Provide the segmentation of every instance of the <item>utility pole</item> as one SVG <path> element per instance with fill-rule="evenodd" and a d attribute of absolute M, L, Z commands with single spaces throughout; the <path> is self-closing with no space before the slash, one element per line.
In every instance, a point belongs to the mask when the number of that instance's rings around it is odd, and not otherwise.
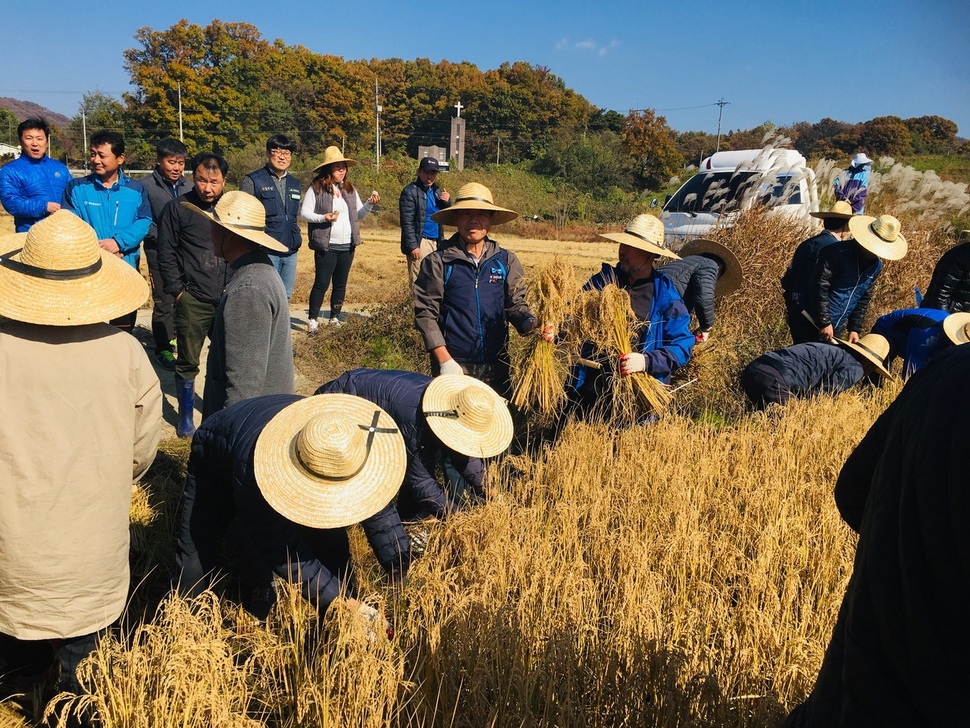
<path fill-rule="evenodd" d="M 721 131 L 721 122 L 723 110 L 724 106 L 730 103 L 725 101 L 723 97 L 716 102 L 719 107 L 719 116 L 717 133 L 716 146 L 716 154 L 719 150 L 719 143 Z"/>
<path fill-rule="evenodd" d="M 378 82 L 375 77 L 375 116 L 376 120 L 375 127 L 376 146 L 375 149 L 376 171 L 379 172 L 380 166 L 380 150 L 381 144 L 380 121 L 380 112 L 382 111 L 382 107 L 379 103 L 379 89 Z"/>
<path fill-rule="evenodd" d="M 85 153 L 87 149 L 88 139 L 86 131 L 86 113 L 82 103 L 81 111 L 82 119 L 82 129 L 81 152 L 82 160 L 88 156 Z"/>
<path fill-rule="evenodd" d="M 179 129 L 180 141 L 184 142 L 183 127 L 182 106 L 181 85 L 178 81 L 178 107 L 179 125 Z"/>

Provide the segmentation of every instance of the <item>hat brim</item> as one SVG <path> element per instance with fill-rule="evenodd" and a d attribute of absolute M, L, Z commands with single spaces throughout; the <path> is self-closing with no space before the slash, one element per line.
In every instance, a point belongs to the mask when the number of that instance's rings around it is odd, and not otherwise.
<path fill-rule="evenodd" d="M 311 175 L 314 177 L 327 166 L 338 164 L 342 162 L 346 164 L 349 169 L 360 164 L 355 160 L 347 158 L 344 158 L 321 163 L 311 170 Z"/>
<path fill-rule="evenodd" d="M 874 354 L 867 349 L 855 343 L 853 343 L 840 339 L 834 338 L 835 343 L 849 349 L 874 365 L 879 372 L 885 377 L 889 378 L 893 377 L 892 373 L 886 368 L 883 362 Z"/>
<path fill-rule="evenodd" d="M 100 249 L 102 267 L 90 276 L 69 280 L 53 280 L 33 277 L 0 265 L 0 316 L 25 323 L 60 326 L 77 326 L 105 322 L 139 309 L 149 296 L 149 287 L 142 275 L 119 257 Z M 0 237 L 0 254 L 4 255 L 23 247 L 27 238 L 27 232 Z M 19 261 L 20 253 L 11 256 L 11 260 Z"/>
<path fill-rule="evenodd" d="M 192 211 L 207 218 L 212 222 L 240 237 L 244 238 L 262 247 L 275 252 L 284 253 L 290 252 L 290 249 L 263 231 L 246 229 L 216 220 L 213 214 L 202 209 L 190 202 L 184 201 L 181 204 Z"/>
<path fill-rule="evenodd" d="M 403 481 L 407 460 L 404 440 L 393 419 L 380 407 L 362 398 L 351 395 L 336 393 L 311 396 L 289 405 L 270 420 L 258 437 L 254 455 L 254 475 L 261 493 L 271 507 L 290 521 L 313 528 L 336 528 L 358 523 L 375 514 L 392 501 Z M 299 433 L 315 415 L 334 410 L 342 412 L 365 428 L 370 427 L 375 411 L 381 412 L 377 427 L 394 429 L 391 433 L 376 432 L 366 460 L 361 470 L 349 478 L 325 478 L 310 471 L 300 462 L 296 446 Z"/>
<path fill-rule="evenodd" d="M 451 206 L 435 213 L 431 217 L 432 221 L 445 225 L 456 226 L 457 213 L 463 210 L 482 210 L 492 212 L 492 226 L 502 225 L 516 219 L 520 216 L 514 211 L 494 205 L 495 204 L 479 201 L 463 200 L 457 202 Z"/>
<path fill-rule="evenodd" d="M 599 237 L 630 246 L 657 255 L 679 260 L 681 256 L 666 248 L 625 232 L 619 233 L 598 233 Z"/>
<path fill-rule="evenodd" d="M 441 375 L 434 378 L 425 391 L 422 401 L 422 412 L 445 412 L 454 410 L 454 400 L 457 394 L 467 387 L 474 387 L 487 393 L 493 398 L 495 418 L 486 431 L 476 430 L 454 417 L 426 416 L 428 425 L 437 438 L 449 448 L 469 457 L 486 458 L 495 456 L 507 450 L 511 442 L 513 434 L 512 418 L 505 401 L 489 386 L 473 377 L 462 375 Z"/>
<path fill-rule="evenodd" d="M 960 345 L 970 343 L 970 336 L 968 336 L 967 326 L 970 324 L 970 312 L 957 312 L 949 315 L 943 321 L 943 330 L 948 339 L 955 345 Z"/>
<path fill-rule="evenodd" d="M 863 215 L 856 215 L 849 219 L 849 230 L 854 240 L 864 248 L 880 258 L 887 260 L 899 260 L 905 257 L 908 249 L 908 243 L 903 235 L 899 234 L 895 242 L 887 242 L 871 231 L 870 226 L 877 218 Z"/>
<path fill-rule="evenodd" d="M 732 293 L 740 287 L 743 281 L 743 272 L 740 262 L 732 251 L 721 243 L 705 238 L 696 238 L 686 243 L 679 251 L 681 257 L 692 255 L 712 255 L 720 259 L 724 264 L 725 271 L 717 278 L 715 286 L 715 298 L 722 298 Z"/>

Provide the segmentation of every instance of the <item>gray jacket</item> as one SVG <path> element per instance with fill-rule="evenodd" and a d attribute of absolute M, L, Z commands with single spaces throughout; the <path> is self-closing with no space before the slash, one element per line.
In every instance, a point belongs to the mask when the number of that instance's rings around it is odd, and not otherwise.
<path fill-rule="evenodd" d="M 295 389 L 289 306 L 282 280 L 264 251 L 260 249 L 243 256 L 232 264 L 233 276 L 226 288 L 216 312 L 207 365 L 202 419 L 243 399 L 272 394 L 294 394 Z"/>
<path fill-rule="evenodd" d="M 162 211 L 171 201 L 193 189 L 193 185 L 183 177 L 173 186 L 160 174 L 156 168 L 151 174 L 140 180 L 148 196 L 152 215 L 152 222 L 144 241 L 146 251 L 157 247 L 158 232 L 157 227 Z"/>
<path fill-rule="evenodd" d="M 670 279 L 683 300 L 688 311 L 696 314 L 700 329 L 706 331 L 712 328 L 715 322 L 715 287 L 718 275 L 718 266 L 713 260 L 699 255 L 691 255 L 678 260 L 673 260 L 657 269 Z"/>

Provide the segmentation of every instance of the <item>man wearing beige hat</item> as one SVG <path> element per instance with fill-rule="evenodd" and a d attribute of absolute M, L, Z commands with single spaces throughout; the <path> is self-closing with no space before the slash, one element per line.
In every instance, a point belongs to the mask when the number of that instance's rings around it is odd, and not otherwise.
<path fill-rule="evenodd" d="M 360 522 L 381 566 L 396 584 L 404 580 L 411 558 L 409 542 L 392 501 L 404 476 L 407 458 L 403 439 L 393 419 L 377 405 L 346 393 L 311 396 L 271 395 L 242 401 L 209 417 L 196 433 L 188 463 L 177 555 L 181 590 L 194 591 L 207 586 L 224 568 L 222 543 L 232 524 L 236 537 L 232 562 L 244 587 L 243 606 L 263 618 L 275 596 L 271 586 L 274 577 L 299 585 L 304 596 L 323 612 L 343 595 L 366 616 L 374 617 L 376 612 L 358 602 L 346 527 Z"/>
<path fill-rule="evenodd" d="M 215 256 L 227 262 L 232 274 L 216 310 L 206 372 L 203 420 L 214 413 L 241 400 L 263 395 L 294 393 L 294 372 L 288 300 L 283 282 L 266 251 L 287 252 L 287 246 L 265 233 L 265 210 L 259 199 L 240 191 L 232 191 L 223 195 L 209 213 L 187 201 L 181 204 L 209 220 Z"/>
<path fill-rule="evenodd" d="M 807 309 L 818 331 L 821 341 L 830 341 L 847 328 L 849 342 L 858 341 L 865 315 L 871 298 L 873 285 L 882 269 L 882 260 L 901 260 L 907 253 L 907 242 L 900 231 L 899 221 L 888 214 L 877 218 L 857 214 L 849 220 L 849 232 L 853 237 L 826 247 L 820 252 L 810 288 Z"/>
<path fill-rule="evenodd" d="M 63 209 L 34 224 L 27 233 L 0 237 L 0 528 L 0 672 L 20 677 L 20 690 L 28 691 L 56 661 L 61 667 L 60 687 L 76 692 L 80 689 L 74 670 L 125 608 L 129 592 L 129 512 L 133 480 L 141 477 L 155 457 L 161 429 L 161 394 L 158 379 L 141 345 L 133 337 L 104 322 L 136 309 L 146 301 L 150 290 L 141 275 L 118 256 L 101 247 L 95 229 Z"/>
<path fill-rule="evenodd" d="M 490 189 L 478 183 L 468 183 L 459 190 L 451 206 L 432 215 L 433 222 L 457 227 L 457 233 L 421 261 L 420 271 L 413 287 L 415 321 L 430 354 L 432 374 L 469 374 L 487 383 L 503 396 L 510 395 L 510 369 L 508 353 L 508 322 L 524 335 L 536 331 L 537 323 L 526 301 L 523 269 L 516 255 L 500 246 L 488 234 L 493 227 L 512 221 L 518 216 L 516 212 L 494 205 Z M 551 330 L 542 333 L 551 339 Z"/>

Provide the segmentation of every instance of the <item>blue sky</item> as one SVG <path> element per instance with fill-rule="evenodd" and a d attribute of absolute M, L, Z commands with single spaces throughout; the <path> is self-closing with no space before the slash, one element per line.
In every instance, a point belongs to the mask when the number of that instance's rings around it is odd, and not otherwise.
<path fill-rule="evenodd" d="M 596 105 L 625 113 L 632 108 L 656 108 L 676 130 L 716 131 L 719 97 L 727 100 L 722 126 L 724 130 L 750 128 L 768 119 L 780 125 L 829 117 L 854 123 L 889 114 L 905 117 L 938 114 L 958 123 L 962 137 L 970 134 L 970 3 L 953 0 L 901 0 L 841 2 L 717 2 L 705 0 L 660 3 L 604 0 L 600 2 L 487 0 L 479 3 L 407 2 L 350 3 L 236 0 L 63 2 L 55 0 L 46 4 L 8 3 L 3 12 L 4 39 L 0 46 L 0 95 L 35 101 L 66 115 L 74 115 L 82 92 L 97 89 L 116 96 L 129 87 L 121 52 L 134 45 L 133 34 L 138 27 L 167 28 L 183 17 L 203 25 L 215 18 L 253 23 L 266 37 L 349 58 L 424 58 L 471 61 L 484 70 L 515 59 L 545 66 Z"/>

